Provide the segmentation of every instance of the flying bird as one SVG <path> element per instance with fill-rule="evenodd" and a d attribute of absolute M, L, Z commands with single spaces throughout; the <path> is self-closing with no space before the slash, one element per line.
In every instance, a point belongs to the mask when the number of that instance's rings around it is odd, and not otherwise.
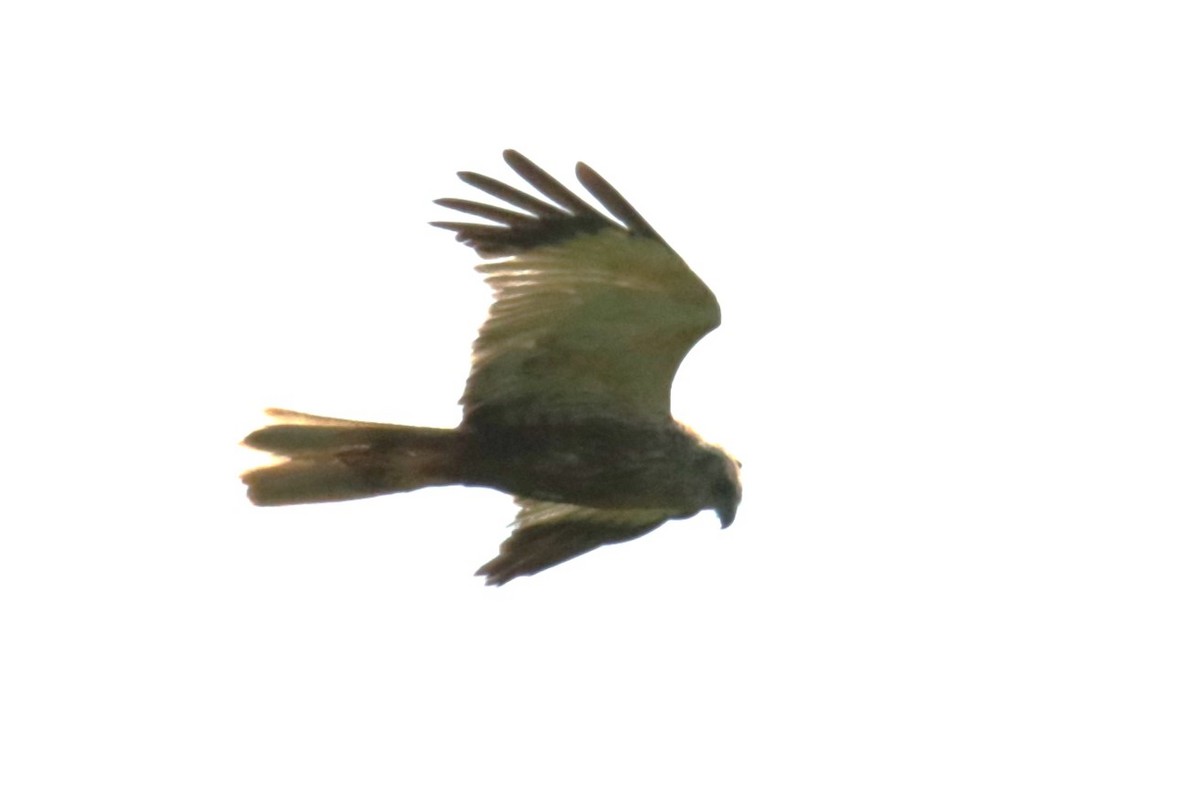
<path fill-rule="evenodd" d="M 732 523 L 741 499 L 740 463 L 672 418 L 669 392 L 678 367 L 694 344 L 720 324 L 720 309 L 713 293 L 632 206 L 605 179 L 583 163 L 576 164 L 577 180 L 611 216 L 606 216 L 521 154 L 507 149 L 503 160 L 544 199 L 472 171 L 457 174 L 465 183 L 513 207 L 509 208 L 469 200 L 439 199 L 436 204 L 483 220 L 431 223 L 452 232 L 486 261 L 477 267 L 493 290 L 493 303 L 473 345 L 473 362 L 462 400 L 463 416 L 458 428 L 447 429 L 352 421 L 270 409 L 277 422 L 251 433 L 243 443 L 284 459 L 242 475 L 251 502 L 265 506 L 348 500 L 446 485 L 489 487 L 512 495 L 519 508 L 510 537 L 477 573 L 496 585 L 546 569 L 601 546 L 640 537 L 667 522 L 712 509 L 724 528 Z"/>

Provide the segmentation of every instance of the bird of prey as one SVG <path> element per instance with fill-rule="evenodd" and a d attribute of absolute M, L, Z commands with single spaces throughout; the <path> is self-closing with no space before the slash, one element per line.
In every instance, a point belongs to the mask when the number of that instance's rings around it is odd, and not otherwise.
<path fill-rule="evenodd" d="M 476 172 L 458 173 L 463 182 L 513 207 L 507 208 L 463 199 L 439 199 L 436 204 L 486 220 L 431 223 L 452 232 L 486 261 L 478 267 L 494 291 L 493 303 L 473 345 L 473 363 L 462 399 L 463 417 L 457 429 L 444 429 L 352 421 L 271 409 L 277 423 L 250 433 L 243 444 L 281 457 L 282 461 L 243 474 L 250 501 L 265 506 L 347 500 L 445 485 L 486 486 L 512 495 L 519 507 L 511 536 L 477 574 L 496 585 L 536 573 L 601 546 L 641 537 L 666 522 L 713 509 L 724 528 L 732 522 L 741 499 L 740 463 L 672 418 L 669 393 L 678 366 L 695 343 L 721 322 L 716 297 L 636 210 L 607 181 L 583 163 L 577 164 L 576 178 L 611 216 L 606 216 L 517 151 L 506 150 L 504 161 L 545 200 Z"/>

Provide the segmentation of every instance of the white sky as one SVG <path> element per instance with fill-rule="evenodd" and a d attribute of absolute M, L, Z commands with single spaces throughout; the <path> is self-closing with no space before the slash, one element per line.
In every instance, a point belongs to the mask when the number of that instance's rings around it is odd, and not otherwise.
<path fill-rule="evenodd" d="M 489 4 L 11 3 L 0 14 L 0 170 L 5 509 L 0 527 L 0 795 L 13 798 L 912 797 L 933 798 L 1194 797 L 1200 793 L 1198 351 L 1199 34 L 1183 3 L 835 3 L 670 8 L 654 2 L 544 5 L 515 0 Z M 487 304 L 473 254 L 425 222 L 446 216 L 430 200 L 470 192 L 453 174 L 466 168 L 506 178 L 501 149 L 515 146 L 564 180 L 581 158 L 612 180 L 720 296 L 726 323 L 689 357 L 675 386 L 676 415 L 745 462 L 742 513 L 726 532 L 708 514 L 495 590 L 472 575 L 504 539 L 512 508 L 501 494 L 455 488 L 317 508 L 255 509 L 236 477 L 257 458 L 236 446 L 268 406 L 395 422 L 454 425 L 472 337 Z"/>

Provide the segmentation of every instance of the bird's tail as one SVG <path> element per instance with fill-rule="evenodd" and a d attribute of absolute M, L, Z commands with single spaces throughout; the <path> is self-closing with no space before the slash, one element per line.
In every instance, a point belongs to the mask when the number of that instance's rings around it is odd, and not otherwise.
<path fill-rule="evenodd" d="M 349 500 L 460 482 L 461 435 L 455 430 L 370 423 L 315 416 L 272 408 L 266 412 L 281 421 L 247 435 L 244 445 L 283 457 L 282 462 L 245 472 L 241 478 L 248 487 L 248 498 L 257 505 L 284 505 Z"/>

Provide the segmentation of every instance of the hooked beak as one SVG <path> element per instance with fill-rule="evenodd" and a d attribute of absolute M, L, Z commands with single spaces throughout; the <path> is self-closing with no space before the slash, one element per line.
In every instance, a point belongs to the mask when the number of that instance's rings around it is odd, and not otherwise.
<path fill-rule="evenodd" d="M 736 505 L 727 506 L 715 509 L 719 520 L 721 524 L 722 529 L 728 528 L 733 522 L 735 518 L 737 509 Z"/>

